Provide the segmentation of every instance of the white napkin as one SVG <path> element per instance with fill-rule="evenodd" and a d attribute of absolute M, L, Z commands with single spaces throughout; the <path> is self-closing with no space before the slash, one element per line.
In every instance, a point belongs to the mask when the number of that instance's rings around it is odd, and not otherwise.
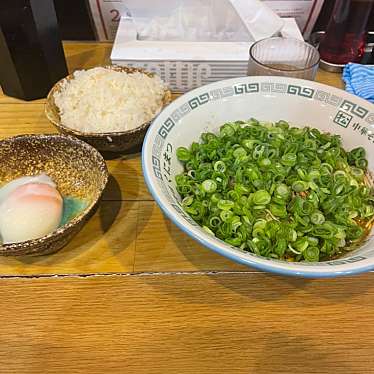
<path fill-rule="evenodd" d="M 130 10 L 138 31 L 138 40 L 218 42 L 222 41 L 239 42 L 251 42 L 277 33 L 282 27 L 284 23 L 271 9 L 258 0 L 152 0 L 126 0 L 126 5 Z"/>
<path fill-rule="evenodd" d="M 284 20 L 279 17 L 272 9 L 262 2 L 258 0 L 230 0 L 231 3 L 252 37 L 256 41 L 265 38 L 273 36 L 280 32 L 284 25 Z"/>

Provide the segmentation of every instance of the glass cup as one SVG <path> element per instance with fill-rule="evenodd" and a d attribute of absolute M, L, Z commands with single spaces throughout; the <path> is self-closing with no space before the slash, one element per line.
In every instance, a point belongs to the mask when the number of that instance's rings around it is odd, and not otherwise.
<path fill-rule="evenodd" d="M 262 75 L 285 76 L 310 80 L 314 80 L 320 61 L 320 56 L 318 50 L 311 45 L 303 41 L 297 39 L 280 37 L 271 37 L 256 42 L 251 46 L 248 67 L 248 75 L 252 75 L 257 76 Z"/>

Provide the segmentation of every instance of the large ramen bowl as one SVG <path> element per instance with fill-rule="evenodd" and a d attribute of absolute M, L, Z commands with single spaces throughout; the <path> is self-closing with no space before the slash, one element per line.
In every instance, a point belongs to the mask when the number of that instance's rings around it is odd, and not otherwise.
<path fill-rule="evenodd" d="M 335 260 L 315 263 L 294 263 L 263 258 L 229 245 L 204 231 L 182 209 L 175 186 L 174 176 L 182 172 L 183 167 L 176 157 L 176 149 L 181 146 L 189 146 L 200 139 L 200 133 L 208 131 L 215 132 L 225 122 L 254 118 L 265 121 L 274 121 L 285 120 L 296 126 L 308 126 L 317 128 L 323 131 L 341 135 L 344 147 L 349 150 L 362 145 L 366 150 L 369 163 L 369 170 L 374 170 L 374 105 L 338 89 L 314 82 L 281 77 L 245 77 L 214 83 L 194 90 L 180 97 L 165 109 L 152 124 L 146 136 L 143 147 L 143 169 L 148 188 L 163 211 L 177 226 L 201 244 L 222 255 L 237 262 L 266 271 L 287 275 L 310 277 L 331 277 L 358 273 L 374 269 L 374 238 L 371 232 L 360 247 Z"/>

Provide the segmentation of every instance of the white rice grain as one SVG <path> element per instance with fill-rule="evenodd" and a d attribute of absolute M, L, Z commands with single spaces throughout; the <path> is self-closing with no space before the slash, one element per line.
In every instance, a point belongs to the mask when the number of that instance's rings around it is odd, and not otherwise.
<path fill-rule="evenodd" d="M 72 80 L 63 82 L 61 91 L 54 94 L 55 102 L 60 111 L 61 123 L 66 127 L 86 133 L 99 133 L 120 132 L 133 129 L 153 119 L 162 107 L 162 102 L 165 91 L 165 85 L 158 76 L 150 77 L 145 74 L 137 72 L 129 74 L 99 67 L 88 70 L 76 71 Z"/>

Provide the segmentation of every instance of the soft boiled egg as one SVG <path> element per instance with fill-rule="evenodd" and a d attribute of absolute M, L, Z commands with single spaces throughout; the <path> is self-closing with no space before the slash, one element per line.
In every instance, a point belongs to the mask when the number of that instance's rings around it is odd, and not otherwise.
<path fill-rule="evenodd" d="M 25 177 L 20 178 L 8 183 L 0 189 L 0 233 L 1 241 L 5 244 L 22 242 L 28 240 L 40 238 L 52 232 L 58 228 L 62 219 L 63 209 L 63 200 L 54 183 L 45 173 L 37 176 Z"/>

